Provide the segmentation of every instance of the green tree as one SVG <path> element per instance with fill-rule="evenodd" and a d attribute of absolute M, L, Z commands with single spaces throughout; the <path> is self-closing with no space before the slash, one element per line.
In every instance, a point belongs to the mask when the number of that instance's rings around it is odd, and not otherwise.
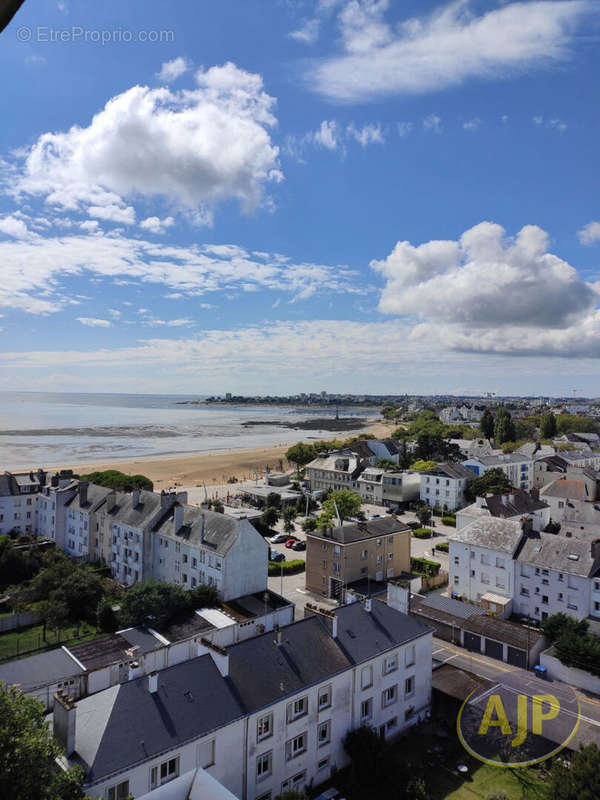
<path fill-rule="evenodd" d="M 80 480 L 84 480 L 104 487 L 121 491 L 129 492 L 135 489 L 141 489 L 151 491 L 153 490 L 153 484 L 151 480 L 143 475 L 128 475 L 116 470 L 106 470 L 104 471 L 98 471 L 80 476 Z"/>
<path fill-rule="evenodd" d="M 595 743 L 583 747 L 573 755 L 570 762 L 565 763 L 563 759 L 554 759 L 549 781 L 546 788 L 546 797 L 550 800 L 596 800 L 600 795 L 600 751 Z"/>
<path fill-rule="evenodd" d="M 316 530 L 317 526 L 317 520 L 313 517 L 306 517 L 302 522 L 301 526 L 303 531 L 306 533 Z"/>
<path fill-rule="evenodd" d="M 287 507 L 283 512 L 283 517 L 284 523 L 283 527 L 285 533 L 292 533 L 295 529 L 294 521 L 297 515 L 297 510 L 293 507 Z"/>
<path fill-rule="evenodd" d="M 483 475 L 469 479 L 464 493 L 465 499 L 469 502 L 474 502 L 477 496 L 484 497 L 487 493 L 498 494 L 509 492 L 512 488 L 511 484 L 506 475 L 502 470 L 498 468 L 487 470 Z"/>
<path fill-rule="evenodd" d="M 85 796 L 82 789 L 83 772 L 79 767 L 64 773 L 55 762 L 61 751 L 45 721 L 45 712 L 41 703 L 24 695 L 13 687 L 7 689 L 0 681 L 0 797 L 12 800 L 82 800 Z"/>
<path fill-rule="evenodd" d="M 589 629 L 589 624 L 586 619 L 580 620 L 576 620 L 572 617 L 562 612 L 548 616 L 541 626 L 544 634 L 552 643 L 558 639 L 566 632 L 574 634 L 578 636 L 586 634 Z"/>
<path fill-rule="evenodd" d="M 327 516 L 330 520 L 337 520 L 338 513 L 342 522 L 350 517 L 355 516 L 360 510 L 362 503 L 361 497 L 357 494 L 349 490 L 345 489 L 331 492 L 327 499 L 323 502 L 322 507 L 323 515 Z"/>
<path fill-rule="evenodd" d="M 298 473 L 299 474 L 301 468 L 314 459 L 316 455 L 315 450 L 313 445 L 300 442 L 290 447 L 286 452 L 286 459 L 291 463 L 295 465 Z"/>
<path fill-rule="evenodd" d="M 430 521 L 432 517 L 432 510 L 428 505 L 424 504 L 420 504 L 415 510 L 415 514 L 421 525 L 422 526 L 426 526 Z"/>
<path fill-rule="evenodd" d="M 107 599 L 105 599 L 99 603 L 97 614 L 97 626 L 102 632 L 113 633 L 118 629 L 118 619 L 117 615 L 113 609 L 113 603 Z"/>
<path fill-rule="evenodd" d="M 281 495 L 276 492 L 271 492 L 267 495 L 266 502 L 266 507 L 272 507 L 278 509 L 281 507 Z"/>
<path fill-rule="evenodd" d="M 267 506 L 263 513 L 261 517 L 261 524 L 268 528 L 273 528 L 278 521 L 280 517 L 280 513 L 278 509 L 272 506 Z"/>
<path fill-rule="evenodd" d="M 437 466 L 437 464 L 435 461 L 419 459 L 410 465 L 410 469 L 418 471 L 427 471 Z"/>
<path fill-rule="evenodd" d="M 42 618 L 43 628 L 43 637 L 46 641 L 46 633 L 48 628 L 55 631 L 57 635 L 61 628 L 65 628 L 68 624 L 70 618 L 68 606 L 62 601 L 54 599 L 54 600 L 43 601 L 37 606 Z"/>
<path fill-rule="evenodd" d="M 506 442 L 515 441 L 516 437 L 515 425 L 514 424 L 510 412 L 502 406 L 498 411 L 496 416 L 494 428 L 494 440 L 496 445 L 501 445 Z"/>
<path fill-rule="evenodd" d="M 485 408 L 482 414 L 479 427 L 482 435 L 486 438 L 491 439 L 494 435 L 494 418 L 491 412 L 488 408 Z"/>
<path fill-rule="evenodd" d="M 60 551 L 55 551 L 44 556 L 43 562 L 46 566 L 32 579 L 25 593 L 30 602 L 46 601 L 51 604 L 64 604 L 68 612 L 68 619 L 74 622 L 83 619 L 95 623 L 98 606 L 105 593 L 104 579 L 85 564 L 75 562 Z"/>
<path fill-rule="evenodd" d="M 188 605 L 192 611 L 193 610 L 204 608 L 213 608 L 218 607 L 220 603 L 217 590 L 215 586 L 204 584 L 200 584 L 186 593 Z"/>
<path fill-rule="evenodd" d="M 123 627 L 145 625 L 160 628 L 166 627 L 173 621 L 185 615 L 190 610 L 189 599 L 181 586 L 164 582 L 143 582 L 130 587 L 125 593 L 121 605 L 120 622 Z"/>
<path fill-rule="evenodd" d="M 540 422 L 540 434 L 541 438 L 546 439 L 553 438 L 557 432 L 557 422 L 554 413 L 550 411 L 542 415 Z"/>

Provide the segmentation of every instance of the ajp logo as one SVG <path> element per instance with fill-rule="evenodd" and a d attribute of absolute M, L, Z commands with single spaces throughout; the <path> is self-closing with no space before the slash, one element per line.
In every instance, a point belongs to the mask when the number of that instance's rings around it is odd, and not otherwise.
<path fill-rule="evenodd" d="M 559 691 L 544 691 L 537 680 L 527 681 L 525 686 L 498 684 L 491 688 L 482 687 L 474 691 L 462 705 L 457 720 L 457 730 L 460 741 L 469 753 L 485 763 L 501 767 L 525 767 L 548 759 L 568 745 L 577 731 L 580 718 L 579 701 L 574 691 L 563 685 Z"/>

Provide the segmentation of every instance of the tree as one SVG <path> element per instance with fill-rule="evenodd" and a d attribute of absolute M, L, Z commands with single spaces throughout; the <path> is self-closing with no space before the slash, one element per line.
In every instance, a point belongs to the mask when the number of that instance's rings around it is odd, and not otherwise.
<path fill-rule="evenodd" d="M 425 504 L 420 504 L 416 509 L 415 513 L 417 518 L 422 526 L 426 526 L 430 522 L 432 515 L 432 511 L 430 507 Z"/>
<path fill-rule="evenodd" d="M 572 617 L 562 612 L 548 616 L 541 626 L 544 634 L 551 642 L 555 642 L 562 635 L 566 632 L 574 633 L 576 635 L 583 635 L 588 632 L 589 626 L 587 620 L 576 620 Z"/>
<path fill-rule="evenodd" d="M 159 628 L 167 627 L 170 623 L 190 610 L 189 599 L 181 586 L 164 582 L 143 582 L 130 587 L 125 593 L 121 604 L 120 621 L 123 626 L 133 626 L 144 625 Z"/>
<path fill-rule="evenodd" d="M 56 759 L 62 752 L 45 721 L 45 711 L 41 703 L 24 695 L 13 687 L 7 689 L 0 681 L 0 797 L 20 800 L 81 800 L 85 797 L 82 788 L 83 772 L 79 767 L 64 773 L 56 764 Z"/>
<path fill-rule="evenodd" d="M 80 476 L 80 480 L 84 480 L 104 487 L 121 491 L 129 492 L 135 489 L 141 489 L 151 491 L 153 490 L 153 484 L 151 480 L 145 476 L 140 474 L 132 475 L 127 475 L 117 470 L 106 470 L 104 471 L 98 471 Z"/>
<path fill-rule="evenodd" d="M 301 526 L 303 531 L 306 533 L 316 530 L 317 526 L 317 520 L 313 517 L 306 517 L 302 522 Z"/>
<path fill-rule="evenodd" d="M 284 510 L 283 514 L 284 526 L 284 532 L 289 534 L 295 530 L 294 521 L 297 515 L 296 509 L 293 507 L 289 507 Z"/>
<path fill-rule="evenodd" d="M 465 499 L 469 502 L 474 502 L 477 496 L 484 497 L 487 493 L 500 494 L 508 492 L 512 489 L 511 484 L 506 475 L 500 468 L 495 468 L 487 471 L 482 475 L 478 477 L 474 477 L 468 480 L 465 490 Z"/>
<path fill-rule="evenodd" d="M 113 604 L 107 598 L 99 603 L 97 614 L 97 626 L 102 632 L 113 633 L 118 629 L 118 618 L 113 608 Z"/>
<path fill-rule="evenodd" d="M 555 415 L 550 411 L 542 415 L 540 422 L 540 436 L 544 439 L 549 439 L 554 437 L 557 432 L 557 423 Z"/>
<path fill-rule="evenodd" d="M 66 605 L 68 619 L 74 622 L 84 619 L 92 623 L 96 622 L 96 617 L 98 606 L 105 593 L 104 579 L 85 564 L 75 562 L 60 551 L 54 551 L 44 556 L 43 562 L 45 566 L 31 581 L 25 592 L 29 602 L 46 601 L 51 604 L 62 604 Z"/>
<path fill-rule="evenodd" d="M 496 445 L 501 445 L 506 442 L 515 441 L 516 437 L 515 425 L 514 424 L 510 412 L 502 406 L 498 411 L 496 416 L 494 428 L 494 440 Z"/>
<path fill-rule="evenodd" d="M 345 489 L 331 492 L 327 499 L 322 504 L 323 515 L 327 516 L 330 520 L 335 519 L 339 516 L 342 522 L 346 519 L 355 515 L 360 510 L 362 503 L 361 497 L 357 494 Z"/>
<path fill-rule="evenodd" d="M 271 492 L 267 495 L 266 502 L 266 507 L 272 507 L 278 509 L 281 507 L 281 496 L 276 492 Z"/>
<path fill-rule="evenodd" d="M 220 603 L 217 590 L 215 586 L 204 584 L 200 584 L 187 592 L 187 598 L 188 606 L 193 610 L 204 608 L 213 608 L 218 607 Z"/>
<path fill-rule="evenodd" d="M 565 763 L 563 759 L 554 759 L 546 792 L 547 800 L 596 800 L 600 795 L 600 751 L 595 743 L 583 747 L 573 755 L 570 762 Z"/>
<path fill-rule="evenodd" d="M 267 506 L 263 513 L 261 517 L 261 524 L 268 528 L 273 528 L 278 521 L 280 517 L 280 513 L 278 509 L 272 506 Z"/>
<path fill-rule="evenodd" d="M 398 470 L 398 465 L 393 460 L 385 458 L 380 458 L 376 460 L 375 465 L 378 469 L 389 470 Z"/>
<path fill-rule="evenodd" d="M 307 444 L 302 442 L 298 442 L 286 451 L 286 459 L 291 463 L 295 465 L 298 473 L 300 472 L 300 468 L 304 466 L 314 459 L 316 455 L 315 450 L 313 445 Z"/>
<path fill-rule="evenodd" d="M 427 471 L 436 467 L 437 465 L 436 461 L 424 460 L 420 459 L 410 464 L 410 469 L 418 471 Z"/>
<path fill-rule="evenodd" d="M 484 408 L 480 422 L 480 429 L 481 433 L 485 438 L 490 439 L 494 436 L 494 418 L 491 412 L 488 408 Z"/>
<path fill-rule="evenodd" d="M 58 634 L 59 630 L 66 627 L 69 621 L 69 609 L 65 602 L 55 599 L 51 601 L 44 601 L 38 605 L 38 609 L 41 615 L 43 624 L 43 638 L 46 639 L 46 631 L 48 627 L 53 630 Z"/>

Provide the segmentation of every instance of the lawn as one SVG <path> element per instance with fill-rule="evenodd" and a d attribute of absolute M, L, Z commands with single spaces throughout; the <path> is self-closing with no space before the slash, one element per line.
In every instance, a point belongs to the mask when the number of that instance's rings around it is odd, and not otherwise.
<path fill-rule="evenodd" d="M 447 781 L 442 779 L 431 781 L 432 796 L 443 798 L 443 800 L 485 800 L 493 794 L 504 794 L 508 800 L 542 800 L 544 793 L 544 785 L 537 775 L 536 771 L 529 769 L 505 769 L 482 764 L 478 767 L 474 767 L 470 779 L 466 780 L 448 775 Z"/>
<path fill-rule="evenodd" d="M 84 623 L 78 625 L 70 626 L 57 632 L 47 628 L 45 641 L 43 635 L 43 625 L 37 625 L 0 634 L 0 661 L 8 660 L 36 652 L 40 652 L 44 649 L 49 649 L 66 642 L 79 642 L 94 638 L 97 634 L 94 628 Z"/>

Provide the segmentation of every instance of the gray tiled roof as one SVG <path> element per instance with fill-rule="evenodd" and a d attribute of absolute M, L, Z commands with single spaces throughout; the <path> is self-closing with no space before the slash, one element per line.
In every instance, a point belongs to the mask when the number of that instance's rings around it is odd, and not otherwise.
<path fill-rule="evenodd" d="M 539 494 L 544 497 L 554 497 L 582 501 L 587 501 L 589 497 L 586 484 L 582 481 L 577 481 L 572 479 L 560 478 L 545 486 Z"/>
<path fill-rule="evenodd" d="M 89 484 L 87 491 L 87 498 L 85 503 L 80 504 L 80 491 L 76 492 L 72 499 L 65 504 L 72 510 L 92 511 L 96 510 L 106 499 L 107 495 L 111 494 L 111 489 L 94 484 Z"/>
<path fill-rule="evenodd" d="M 509 493 L 494 495 L 494 494 L 486 496 L 485 501 L 488 508 L 492 516 L 508 518 L 523 514 L 531 513 L 549 507 L 545 502 L 536 499 L 526 492 L 522 490 L 516 489 Z"/>
<path fill-rule="evenodd" d="M 399 520 L 392 515 L 388 515 L 377 519 L 373 519 L 366 522 L 356 523 L 348 523 L 335 527 L 330 528 L 326 533 L 319 529 L 307 535 L 307 538 L 313 537 L 326 540 L 331 540 L 343 544 L 348 544 L 375 537 L 379 537 L 389 535 L 408 530 L 410 529 L 407 524 Z"/>
<path fill-rule="evenodd" d="M 142 490 L 139 495 L 139 502 L 135 507 L 133 504 L 133 493 L 116 492 L 117 504 L 110 510 L 109 515 L 114 522 L 134 528 L 142 528 L 150 523 L 161 507 L 161 495 L 147 490 Z"/>
<path fill-rule="evenodd" d="M 423 474 L 437 476 L 445 476 L 454 479 L 470 479 L 474 477 L 474 473 L 459 463 L 442 463 L 429 470 L 423 471 Z"/>
<path fill-rule="evenodd" d="M 6 472 L 0 475 L 0 496 L 11 496 L 20 494 L 17 481 L 11 473 Z"/>
<path fill-rule="evenodd" d="M 516 551 L 523 536 L 521 522 L 492 517 L 479 517 L 459 531 L 454 531 L 448 535 L 449 540 L 486 548 L 491 550 L 504 552 L 512 556 Z"/>
<path fill-rule="evenodd" d="M 542 533 L 535 537 L 529 538 L 525 541 L 517 559 L 517 561 L 570 574 L 588 577 L 597 571 L 599 559 L 593 557 L 591 543 L 585 541 L 549 534 Z"/>
<path fill-rule="evenodd" d="M 74 659 L 69 656 L 62 647 L 39 654 L 0 665 L 0 680 L 9 685 L 18 684 L 24 692 L 36 687 L 48 685 L 79 674 L 83 672 Z"/>
<path fill-rule="evenodd" d="M 186 741 L 206 734 L 243 716 L 243 711 L 228 681 L 223 679 L 209 654 L 194 659 L 163 670 L 158 675 L 158 691 L 149 693 L 147 676 L 121 684 L 77 702 L 76 753 L 88 768 L 86 783 L 97 781 L 111 774 L 170 749 Z"/>
<path fill-rule="evenodd" d="M 237 520 L 227 515 L 190 506 L 184 506 L 183 526 L 175 535 L 173 525 L 174 510 L 172 508 L 154 529 L 159 534 L 182 539 L 189 543 L 211 548 L 216 552 L 224 555 L 236 541 L 241 527 L 251 525 L 245 520 Z"/>

